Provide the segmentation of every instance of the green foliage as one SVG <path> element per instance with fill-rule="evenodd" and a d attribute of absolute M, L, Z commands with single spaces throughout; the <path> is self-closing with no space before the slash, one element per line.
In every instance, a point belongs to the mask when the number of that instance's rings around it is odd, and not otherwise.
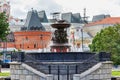
<path fill-rule="evenodd" d="M 120 64 L 120 25 L 118 24 L 116 25 L 107 27 L 107 28 L 101 30 L 99 34 L 98 32 L 97 34 L 92 41 L 92 43 L 93 44 L 89 45 L 91 51 L 94 52 L 102 52 L 100 51 L 110 52 L 112 55 L 111 59 L 114 63 L 115 64 Z"/>
<path fill-rule="evenodd" d="M 5 13 L 0 13 L 0 39 L 4 41 L 5 39 L 6 41 L 6 36 L 7 36 L 9 32 L 9 31 L 8 25 L 9 26 L 7 19 L 7 15 L 6 17 Z"/>
<path fill-rule="evenodd" d="M 4 73 L 0 73 L 0 76 L 10 76 L 10 73 L 8 72 L 2 72 Z"/>
<path fill-rule="evenodd" d="M 120 76 L 120 71 L 112 71 L 112 76 Z"/>

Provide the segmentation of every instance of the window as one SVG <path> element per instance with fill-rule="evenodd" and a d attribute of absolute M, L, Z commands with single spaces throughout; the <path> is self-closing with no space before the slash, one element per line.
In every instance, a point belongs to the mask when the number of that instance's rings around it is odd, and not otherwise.
<path fill-rule="evenodd" d="M 28 37 L 26 37 L 26 40 L 28 40 Z"/>
<path fill-rule="evenodd" d="M 34 44 L 34 48 L 36 48 L 36 44 Z"/>
<path fill-rule="evenodd" d="M 22 48 L 22 45 L 20 43 L 20 48 Z"/>

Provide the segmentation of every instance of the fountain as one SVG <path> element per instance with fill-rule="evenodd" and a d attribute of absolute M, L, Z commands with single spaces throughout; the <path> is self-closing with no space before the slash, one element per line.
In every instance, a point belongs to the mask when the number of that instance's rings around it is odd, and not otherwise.
<path fill-rule="evenodd" d="M 110 80 L 111 76 L 111 72 L 112 64 L 110 61 L 110 54 L 102 52 L 99 53 L 99 54 L 88 52 L 69 52 L 70 48 L 70 45 L 68 44 L 67 33 L 67 28 L 70 27 L 70 24 L 69 24 L 62 20 L 63 21 L 58 21 L 57 23 L 50 25 L 54 28 L 55 28 L 53 39 L 53 45 L 51 45 L 51 52 L 45 52 L 37 53 L 31 52 L 33 53 L 15 52 L 11 53 L 11 61 L 13 61 L 14 62 L 10 64 L 11 78 L 11 80 L 91 80 Z M 22 72 L 20 75 L 18 71 L 22 71 Z M 22 73 L 27 71 L 27 73 Z M 14 76 L 18 76 L 19 77 L 14 77 Z M 102 74 L 102 77 L 98 77 L 101 76 Z M 17 71 L 16 72 L 16 73 L 13 72 Z M 106 62 L 103 62 L 104 61 Z M 101 73 L 98 73 L 99 72 Z M 104 75 L 106 76 L 103 76 Z"/>
<path fill-rule="evenodd" d="M 66 20 L 61 20 L 53 24 L 51 24 L 52 28 L 53 28 L 57 29 L 54 31 L 54 36 L 52 37 L 53 43 L 53 45 L 51 45 L 51 52 L 69 52 L 70 50 L 70 45 L 68 44 L 67 33 L 67 28 L 71 27 L 70 26 L 70 24 L 66 22 L 64 21 Z"/>

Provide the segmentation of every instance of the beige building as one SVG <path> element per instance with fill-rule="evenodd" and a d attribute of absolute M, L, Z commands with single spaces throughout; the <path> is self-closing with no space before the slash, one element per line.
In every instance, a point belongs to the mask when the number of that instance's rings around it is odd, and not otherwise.
<path fill-rule="evenodd" d="M 97 34 L 96 33 L 101 31 L 101 29 L 103 29 L 107 27 L 112 26 L 116 24 L 120 24 L 120 17 L 109 17 L 95 22 L 90 22 L 92 23 L 87 24 L 82 28 L 87 32 L 93 37 Z"/>

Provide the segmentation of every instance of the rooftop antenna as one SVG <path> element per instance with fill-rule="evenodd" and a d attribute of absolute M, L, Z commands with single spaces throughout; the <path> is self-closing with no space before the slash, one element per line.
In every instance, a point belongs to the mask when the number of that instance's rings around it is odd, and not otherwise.
<path fill-rule="evenodd" d="M 86 20 L 86 8 L 84 8 L 84 20 Z"/>
<path fill-rule="evenodd" d="M 33 8 L 30 9 L 33 11 Z"/>
<path fill-rule="evenodd" d="M 90 16 L 86 16 L 86 8 L 82 9 L 84 10 L 83 17 L 84 24 L 85 23 L 89 22 L 88 21 L 88 17 Z"/>

